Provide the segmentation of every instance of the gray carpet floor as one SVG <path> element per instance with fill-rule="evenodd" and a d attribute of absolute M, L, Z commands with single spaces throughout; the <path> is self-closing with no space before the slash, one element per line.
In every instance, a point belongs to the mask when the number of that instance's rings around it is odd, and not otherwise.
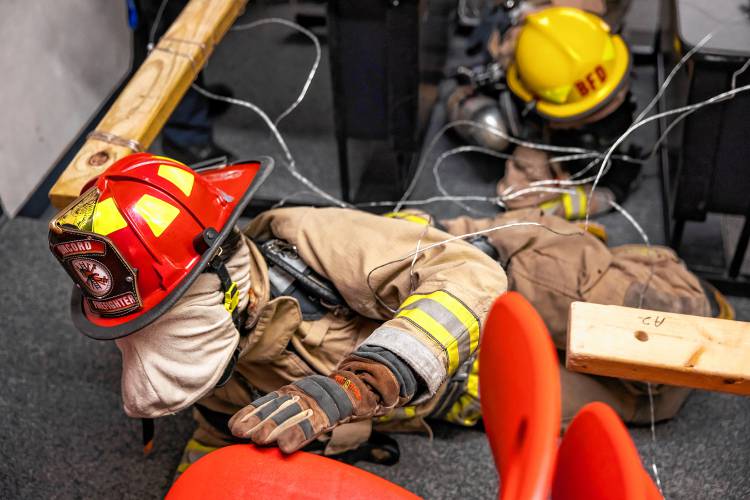
<path fill-rule="evenodd" d="M 15 219 L 0 228 L 0 317 L 0 498 L 160 498 L 165 494 L 193 425 L 187 413 L 158 420 L 155 452 L 146 459 L 140 455 L 140 423 L 127 418 L 121 410 L 119 382 L 120 357 L 114 344 L 89 340 L 74 330 L 68 314 L 69 280 L 47 249 L 45 220 Z M 644 462 L 649 468 L 653 455 L 668 499 L 741 499 L 750 497 L 750 399 L 696 390 L 676 419 L 656 426 L 655 445 L 648 428 L 630 429 Z M 470 498 L 495 498 L 499 484 L 484 433 L 436 423 L 434 439 L 413 435 L 398 436 L 402 452 L 401 462 L 394 467 L 362 466 L 429 499 Z M 238 96 L 253 100 L 274 115 L 284 109 L 300 89 L 314 53 L 306 41 L 277 27 L 265 27 L 252 32 L 232 33 L 218 48 L 207 71 L 208 80 L 229 83 Z M 337 196 L 338 183 L 326 54 L 309 96 L 281 127 L 302 171 L 324 189 Z M 216 139 L 242 157 L 279 153 L 261 122 L 245 109 L 233 108 L 216 123 Z M 446 184 L 451 193 L 492 195 L 503 165 L 474 155 L 453 157 L 445 166 Z M 641 185 L 624 206 L 642 223 L 654 243 L 662 242 L 656 165 L 646 165 Z M 263 188 L 259 196 L 276 200 L 304 189 L 280 168 Z M 613 244 L 639 241 L 638 233 L 620 216 L 612 213 L 599 220 L 607 225 Z M 714 228 L 698 226 L 695 243 L 687 242 L 696 259 L 716 245 Z M 436 193 L 432 173 L 426 170 L 414 195 L 415 199 Z M 262 12 L 249 8 L 246 20 L 273 15 L 289 16 L 285 7 L 265 8 Z M 750 320 L 750 299 L 731 298 L 741 320 Z M 449 203 L 430 207 L 439 216 L 457 215 L 461 209 Z M 445 120 L 439 104 L 432 115 L 431 132 Z M 640 102 L 654 91 L 646 85 L 634 88 Z M 438 146 L 441 151 L 457 143 L 450 135 Z M 318 200 L 305 192 L 292 198 L 297 202 Z M 632 140 L 647 142 L 651 136 L 647 132 Z M 648 68 L 641 68 L 642 81 L 649 80 Z M 474 208 L 490 212 L 491 207 L 479 204 Z"/>
<path fill-rule="evenodd" d="M 186 413 L 158 420 L 155 453 L 144 459 L 140 451 L 140 423 L 127 418 L 121 410 L 119 383 L 120 357 L 113 343 L 92 341 L 75 331 L 68 314 L 69 279 L 48 252 L 45 221 L 16 218 L 0 229 L 0 260 L 6 264 L 0 282 L 2 321 L 0 328 L 0 420 L 0 498 L 160 498 L 168 488 L 183 447 L 192 430 L 191 417 Z M 750 493 L 750 398 L 695 391 L 676 419 L 656 427 L 655 457 L 668 498 L 747 498 Z M 392 467 L 364 466 L 426 498 L 491 498 L 496 495 L 497 477 L 483 432 L 436 424 L 434 440 L 414 435 L 397 436 L 403 453 L 400 463 Z M 630 430 L 646 464 L 650 463 L 652 446 L 649 429 L 638 428 Z M 741 319 L 750 321 L 750 300 L 732 299 Z"/>

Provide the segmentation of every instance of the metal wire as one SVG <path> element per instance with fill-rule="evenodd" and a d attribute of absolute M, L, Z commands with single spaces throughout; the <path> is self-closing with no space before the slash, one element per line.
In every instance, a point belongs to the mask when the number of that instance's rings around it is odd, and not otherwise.
<path fill-rule="evenodd" d="M 396 313 L 397 309 L 390 306 L 383 301 L 377 293 L 371 282 L 372 274 L 378 270 L 390 265 L 409 259 L 413 259 L 417 256 L 432 249 L 449 243 L 454 241 L 463 240 L 476 236 L 490 233 L 495 231 L 500 230 L 518 227 L 539 227 L 554 234 L 562 236 L 580 236 L 584 234 L 579 231 L 571 233 L 566 233 L 560 232 L 540 223 L 534 222 L 514 222 L 480 230 L 460 235 L 456 235 L 441 241 L 419 248 L 401 257 L 377 266 L 370 270 L 367 275 L 366 280 L 367 285 L 374 298 L 384 307 L 392 313 Z"/>
<path fill-rule="evenodd" d="M 296 162 L 285 140 L 277 127 L 277 123 L 293 111 L 304 98 L 315 75 L 318 67 L 320 51 L 320 46 L 316 36 L 308 30 L 294 22 L 279 18 L 268 18 L 244 25 L 239 25 L 239 29 L 250 29 L 265 24 L 281 24 L 300 31 L 312 39 L 316 47 L 316 59 L 308 75 L 306 82 L 294 103 L 281 114 L 274 123 L 258 105 L 246 100 L 215 94 L 193 83 L 192 88 L 206 97 L 212 99 L 226 102 L 250 109 L 258 115 L 268 127 L 282 150 L 287 161 L 284 164 L 293 177 L 306 186 L 313 192 L 334 205 L 341 207 L 351 207 L 353 206 L 331 195 L 322 189 L 297 170 Z"/>
<path fill-rule="evenodd" d="M 401 198 L 394 208 L 394 212 L 400 210 L 406 200 L 410 197 L 423 170 L 427 161 L 440 138 L 450 129 L 460 126 L 466 126 L 482 129 L 503 138 L 512 143 L 534 149 L 559 152 L 572 153 L 593 153 L 598 154 L 598 152 L 582 148 L 572 147 L 564 147 L 526 141 L 517 138 L 509 135 L 503 131 L 489 125 L 469 120 L 457 120 L 448 123 L 441 128 L 432 138 L 428 146 L 422 156 L 412 180 Z"/>
<path fill-rule="evenodd" d="M 594 180 L 591 191 L 593 193 L 597 186 L 609 163 L 615 149 L 628 137 L 637 129 L 651 122 L 666 116 L 669 116 L 699 109 L 714 104 L 734 95 L 750 90 L 750 85 L 746 85 L 719 94 L 700 102 L 666 111 L 646 118 L 630 126 L 610 147 L 605 155 L 600 168 Z M 587 206 L 585 223 L 587 228 L 589 220 L 591 196 L 587 201 Z M 684 118 L 688 114 L 684 114 L 677 119 Z"/>
<path fill-rule="evenodd" d="M 159 27 L 160 26 L 164 11 L 168 3 L 168 0 L 163 0 L 158 9 L 153 23 L 149 34 L 149 38 L 147 46 L 147 50 L 150 52 L 154 48 L 155 44 L 155 37 Z"/>
<path fill-rule="evenodd" d="M 249 23 L 233 26 L 230 31 L 239 31 L 252 29 L 262 25 L 273 24 L 280 24 L 291 28 L 303 34 L 311 40 L 315 46 L 316 54 L 315 59 L 312 65 L 305 82 L 296 100 L 274 120 L 274 124 L 278 127 L 280 122 L 292 112 L 302 102 L 305 97 L 317 71 L 321 58 L 322 51 L 320 43 L 316 35 L 309 30 L 294 22 L 281 18 L 266 18 Z"/>

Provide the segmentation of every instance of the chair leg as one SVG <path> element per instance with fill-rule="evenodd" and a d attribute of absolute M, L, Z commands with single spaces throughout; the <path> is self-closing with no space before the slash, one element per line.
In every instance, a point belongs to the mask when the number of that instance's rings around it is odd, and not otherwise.
<path fill-rule="evenodd" d="M 750 210 L 746 213 L 742 230 L 735 249 L 729 269 L 729 278 L 737 278 L 740 272 L 743 263 L 750 238 Z"/>

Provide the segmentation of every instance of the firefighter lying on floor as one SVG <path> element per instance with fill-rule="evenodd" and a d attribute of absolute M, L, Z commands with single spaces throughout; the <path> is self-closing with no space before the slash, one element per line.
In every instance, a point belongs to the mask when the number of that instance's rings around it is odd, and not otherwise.
<path fill-rule="evenodd" d="M 151 419 L 193 407 L 198 426 L 185 454 L 188 462 L 214 447 L 240 441 L 278 445 L 286 454 L 324 439 L 327 455 L 354 449 L 369 439 L 372 419 L 380 416 L 390 428 L 418 427 L 449 396 L 459 397 L 475 358 L 482 322 L 493 300 L 507 289 L 503 269 L 473 245 L 459 240 L 425 250 L 414 259 L 408 257 L 420 241 L 421 249 L 450 237 L 437 229 L 348 209 L 283 208 L 260 214 L 241 234 L 234 225 L 266 169 L 254 163 L 194 172 L 176 161 L 143 153 L 125 157 L 106 170 L 84 194 L 50 223 L 50 248 L 76 283 L 72 303 L 73 322 L 86 336 L 115 341 L 123 357 L 122 394 L 125 412 L 132 417 Z"/>
<path fill-rule="evenodd" d="M 441 225 L 447 232 L 458 235 L 518 222 L 536 222 L 552 230 L 531 226 L 502 229 L 487 233 L 487 241 L 497 253 L 496 257 L 507 274 L 509 290 L 519 291 L 534 306 L 544 320 L 563 361 L 570 304 L 575 301 L 634 307 L 699 316 L 712 316 L 728 319 L 734 319 L 732 307 L 717 290 L 691 273 L 671 249 L 659 246 L 627 245 L 609 248 L 594 233 L 554 215 L 546 215 L 541 209 L 524 209 L 499 214 L 493 218 L 477 219 L 466 217 L 443 221 Z M 606 377 L 598 377 L 569 371 L 560 365 L 564 428 L 582 406 L 592 401 L 602 401 L 612 406 L 626 423 L 643 424 L 650 422 L 650 406 L 646 384 Z M 656 421 L 667 420 L 676 415 L 689 393 L 689 389 L 660 385 L 652 385 Z"/>
<path fill-rule="evenodd" d="M 455 76 L 458 84 L 446 102 L 449 120 L 470 120 L 485 128 L 463 126 L 456 129 L 465 139 L 499 151 L 511 152 L 508 135 L 554 148 L 548 151 L 523 145 L 516 146 L 507 162 L 503 178 L 498 182 L 497 192 L 508 208 L 515 209 L 539 206 L 547 212 L 573 220 L 582 219 L 587 212 L 594 215 L 611 211 L 613 201 L 622 204 L 637 181 L 641 169 L 639 161 L 620 155 L 640 156 L 639 149 L 633 145 L 615 149 L 611 165 L 600 179 L 597 190 L 592 191 L 593 176 L 597 171 L 589 153 L 605 153 L 634 122 L 635 101 L 630 90 L 632 57 L 624 40 L 598 15 L 607 10 L 604 2 L 556 0 L 552 2 L 516 2 L 512 14 L 499 4 L 478 33 L 477 42 L 487 36 L 487 65 L 460 69 Z M 550 151 L 555 151 L 554 156 L 568 156 L 566 161 L 550 161 Z M 592 10 L 560 6 L 575 4 Z M 580 157 L 574 155 L 588 151 Z"/>
<path fill-rule="evenodd" d="M 194 172 L 172 160 L 139 153 L 116 163 L 51 223 L 50 248 L 77 284 L 71 308 L 76 326 L 94 339 L 114 339 L 123 355 L 122 396 L 129 416 L 151 419 L 192 407 L 198 427 L 185 451 L 181 469 L 215 447 L 248 440 L 263 444 L 277 444 L 285 453 L 307 446 L 335 456 L 370 446 L 371 459 L 379 459 L 370 439 L 373 424 L 380 431 L 428 430 L 424 417 L 440 418 L 462 425 L 474 425 L 480 419 L 476 357 L 482 320 L 495 297 L 506 290 L 505 267 L 511 287 L 525 295 L 543 316 L 559 349 L 564 349 L 567 312 L 572 300 L 638 306 L 644 288 L 642 307 L 698 315 L 711 315 L 711 303 L 699 282 L 668 249 L 628 246 L 611 249 L 576 225 L 534 209 L 505 213 L 491 219 L 453 219 L 437 225 L 456 235 L 518 221 L 540 222 L 566 237 L 535 226 L 501 229 L 469 242 L 455 241 L 426 250 L 412 263 L 411 252 L 449 238 L 420 213 L 396 213 L 383 217 L 346 209 L 289 208 L 268 211 L 255 218 L 242 234 L 233 229 L 236 218 L 250 198 L 257 163 Z M 648 420 L 647 396 L 640 384 L 567 372 L 561 366 L 565 420 L 590 400 L 602 400 L 613 406 L 626 422 L 642 423 Z M 663 386 L 655 388 L 656 419 L 673 417 L 689 391 Z"/>

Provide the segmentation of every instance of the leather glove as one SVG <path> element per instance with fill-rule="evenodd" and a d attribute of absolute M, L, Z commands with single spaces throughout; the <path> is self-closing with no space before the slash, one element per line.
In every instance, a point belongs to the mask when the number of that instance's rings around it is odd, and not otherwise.
<path fill-rule="evenodd" d="M 255 444 L 266 445 L 276 443 L 283 453 L 291 453 L 305 446 L 322 434 L 331 430 L 339 424 L 385 414 L 407 398 L 403 388 L 404 373 L 394 373 L 392 366 L 364 357 L 352 355 L 331 376 L 312 375 L 285 386 L 256 400 L 235 414 L 229 421 L 229 428 L 234 435 L 241 438 L 250 438 Z M 413 394 L 416 384 L 413 376 L 409 370 L 405 375 L 408 381 L 406 391 Z"/>

